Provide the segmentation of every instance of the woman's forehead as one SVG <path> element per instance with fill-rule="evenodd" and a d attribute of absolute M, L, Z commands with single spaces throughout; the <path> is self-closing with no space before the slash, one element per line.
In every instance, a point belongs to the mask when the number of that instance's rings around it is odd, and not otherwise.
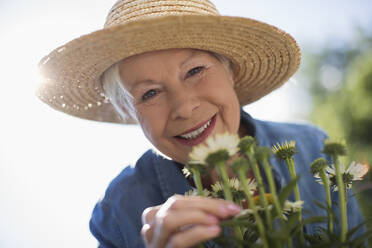
<path fill-rule="evenodd" d="M 139 80 L 143 80 L 143 77 L 155 76 L 157 73 L 161 73 L 167 71 L 173 73 L 175 69 L 177 71 L 181 68 L 189 61 L 195 58 L 202 57 L 204 58 L 209 57 L 215 59 L 209 52 L 201 50 L 191 49 L 170 49 L 166 50 L 154 51 L 133 56 L 125 59 L 119 63 L 119 70 L 122 81 L 131 82 L 131 84 L 135 81 Z M 164 70 L 159 70 L 159 68 L 164 68 Z"/>
<path fill-rule="evenodd" d="M 120 62 L 120 65 L 123 67 L 133 64 L 144 63 L 149 62 L 149 63 L 157 61 L 163 59 L 167 59 L 171 58 L 173 60 L 182 59 L 186 61 L 187 60 L 195 56 L 203 55 L 207 55 L 211 54 L 207 51 L 194 49 L 190 49 L 186 48 L 187 49 L 170 49 L 154 51 L 144 53 L 132 56 L 125 59 Z"/>

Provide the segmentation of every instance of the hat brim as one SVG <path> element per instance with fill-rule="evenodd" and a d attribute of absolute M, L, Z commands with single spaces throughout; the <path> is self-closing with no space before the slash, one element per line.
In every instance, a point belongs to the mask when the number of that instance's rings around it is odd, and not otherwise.
<path fill-rule="evenodd" d="M 254 102 L 284 84 L 297 70 L 300 62 L 300 51 L 296 42 L 290 35 L 279 29 L 268 24 L 247 18 L 223 16 L 176 16 L 158 17 L 154 20 L 144 20 L 110 27 L 80 37 L 54 50 L 39 63 L 39 68 L 43 79 L 37 93 L 40 98 L 55 109 L 81 118 L 105 122 L 124 123 L 136 123 L 132 119 L 125 120 L 121 119 L 104 95 L 100 79 L 103 72 L 113 64 L 125 58 L 150 51 L 177 48 L 191 48 L 211 51 L 225 56 L 231 60 L 234 66 L 235 91 L 242 106 Z"/>

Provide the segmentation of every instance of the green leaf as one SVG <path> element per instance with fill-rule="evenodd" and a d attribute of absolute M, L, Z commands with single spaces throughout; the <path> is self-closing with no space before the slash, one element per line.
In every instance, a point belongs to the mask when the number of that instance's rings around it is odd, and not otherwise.
<path fill-rule="evenodd" d="M 366 223 L 367 222 L 363 222 L 353 228 L 349 230 L 346 237 L 347 237 L 347 240 L 349 240 L 356 231 L 363 227 Z"/>
<path fill-rule="evenodd" d="M 300 179 L 300 175 L 299 175 L 294 179 L 292 180 L 280 191 L 279 196 L 279 200 L 281 205 L 283 206 L 285 201 L 285 199 L 286 201 L 293 190 Z"/>
<path fill-rule="evenodd" d="M 312 223 L 319 223 L 326 222 L 328 221 L 328 217 L 326 216 L 314 216 L 312 217 L 311 217 L 304 219 L 302 223 L 304 224 L 302 225 L 306 225 Z"/>
<path fill-rule="evenodd" d="M 359 248 L 363 248 L 365 244 L 370 237 L 372 237 L 372 230 L 367 230 L 364 234 L 356 238 L 350 242 L 352 245 L 352 247 Z"/>
<path fill-rule="evenodd" d="M 221 221 L 220 224 L 221 227 L 226 226 L 244 226 L 250 228 L 254 228 L 255 226 L 252 222 L 251 220 L 237 219 L 232 218 L 234 219 L 224 220 L 226 221 Z"/>
<path fill-rule="evenodd" d="M 316 200 L 314 200 L 314 203 L 319 207 L 327 211 L 328 215 L 333 214 L 333 215 L 335 219 L 336 215 L 332 208 L 327 208 L 329 207 Z"/>
<path fill-rule="evenodd" d="M 298 220 L 299 212 L 292 212 L 289 216 L 287 221 L 287 225 L 289 229 L 293 229 L 297 226 L 301 226 Z"/>
<path fill-rule="evenodd" d="M 316 200 L 314 200 L 314 203 L 319 207 L 327 211 L 328 213 L 328 207 L 320 202 Z"/>

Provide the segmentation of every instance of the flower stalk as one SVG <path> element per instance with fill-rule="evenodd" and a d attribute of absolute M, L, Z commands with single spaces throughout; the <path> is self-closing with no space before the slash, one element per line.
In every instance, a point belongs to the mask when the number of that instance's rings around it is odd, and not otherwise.
<path fill-rule="evenodd" d="M 277 196 L 276 188 L 273 175 L 272 173 L 272 169 L 269 163 L 270 150 L 268 148 L 264 147 L 258 147 L 256 151 L 257 159 L 257 160 L 263 164 L 264 170 L 266 174 L 272 199 L 273 202 L 280 219 L 283 221 L 285 220 L 281 214 L 282 212 L 282 208 L 281 205 Z"/>
<path fill-rule="evenodd" d="M 330 186 L 328 180 L 328 179 L 324 170 L 322 170 L 319 174 L 323 182 L 325 190 L 326 196 L 327 207 L 328 209 L 332 209 L 332 204 L 330 192 Z M 329 216 L 328 228 L 331 233 L 333 233 L 333 213 L 331 212 L 330 211 Z"/>
<path fill-rule="evenodd" d="M 219 161 L 216 163 L 216 167 L 221 179 L 222 179 L 224 195 L 226 200 L 233 202 L 233 199 L 231 191 L 229 186 L 228 179 L 228 175 L 226 170 L 225 163 L 224 161 Z M 235 226 L 233 227 L 235 235 L 238 239 L 239 240 L 243 240 L 243 236 L 241 231 L 239 227 L 237 226 Z M 238 248 L 242 246 L 238 244 Z"/>
<path fill-rule="evenodd" d="M 223 161 L 219 161 L 216 165 L 217 170 L 222 180 L 224 195 L 226 200 L 233 202 L 233 199 L 231 191 L 229 185 L 228 180 L 228 175 L 225 167 L 225 163 Z"/>
<path fill-rule="evenodd" d="M 286 161 L 291 179 L 292 180 L 294 180 L 296 178 L 296 174 L 295 169 L 294 162 L 293 158 L 287 158 Z M 296 184 L 295 188 L 294 186 L 295 201 L 300 201 L 301 199 L 298 184 Z M 302 217 L 301 212 L 299 215 L 299 218 L 301 221 Z"/>
<path fill-rule="evenodd" d="M 346 203 L 347 199 L 346 198 L 346 190 L 340 166 L 339 157 L 340 156 L 346 155 L 346 145 L 345 141 L 338 141 L 340 142 L 326 140 L 323 152 L 331 156 L 333 160 L 337 185 L 339 193 L 339 200 L 341 220 L 341 242 L 345 242 L 347 234 L 348 228 L 347 218 Z"/>
<path fill-rule="evenodd" d="M 333 158 L 336 175 L 336 179 L 339 193 L 339 202 L 340 206 L 341 222 L 341 240 L 343 243 L 346 239 L 347 232 L 348 228 L 347 218 L 346 203 L 346 191 L 341 172 L 340 168 L 340 164 L 337 155 L 333 155 Z"/>
<path fill-rule="evenodd" d="M 254 155 L 255 151 L 255 146 L 256 146 L 254 138 L 250 136 L 245 136 L 247 137 L 242 138 L 238 145 L 240 149 L 240 154 L 245 154 L 248 158 L 248 160 L 252 169 L 257 182 L 261 205 L 264 207 L 265 211 L 266 222 L 269 230 L 269 232 L 272 228 L 272 218 L 270 210 L 268 207 L 268 202 L 266 196 L 265 189 L 263 184 L 263 180 L 256 160 Z"/>
<path fill-rule="evenodd" d="M 333 216 L 332 207 L 331 194 L 329 180 L 326 173 L 326 169 L 329 165 L 329 164 L 324 158 L 320 158 L 316 160 L 311 164 L 311 171 L 314 176 L 319 177 L 320 177 L 326 194 L 326 201 L 327 207 L 329 211 L 328 212 L 328 229 L 332 234 L 334 229 Z"/>
<path fill-rule="evenodd" d="M 266 237 L 263 221 L 259 215 L 256 205 L 247 182 L 246 176 L 246 172 L 249 168 L 249 165 L 247 160 L 243 158 L 240 158 L 235 160 L 231 166 L 237 174 L 239 179 L 241 183 L 247 200 L 250 208 L 252 209 L 254 218 L 255 218 L 260 237 L 262 241 L 263 245 L 264 248 L 269 248 L 268 243 Z"/>
<path fill-rule="evenodd" d="M 270 161 L 270 149 L 265 147 L 257 147 L 254 137 L 245 137 L 239 140 L 238 135 L 218 134 L 214 137 L 208 138 L 205 143 L 194 147 L 189 155 L 191 160 L 185 167 L 183 172 L 187 176 L 192 175 L 196 188 L 185 194 L 221 198 L 240 205 L 244 210 L 232 218 L 222 221 L 219 226 L 232 228 L 232 235 L 218 237 L 215 241 L 223 247 L 230 241 L 234 242 L 236 247 L 240 247 L 244 245 L 262 247 L 293 247 L 293 240 L 300 247 L 311 247 L 323 244 L 332 245 L 334 238 L 343 248 L 355 241 L 351 239 L 352 234 L 348 234 L 347 212 L 346 208 L 347 200 L 347 189 L 351 188 L 353 181 L 363 179 L 369 169 L 369 165 L 354 162 L 345 168 L 339 161 L 339 156 L 345 155 L 346 151 L 345 145 L 341 142 L 330 142 L 326 141 L 323 152 L 333 158 L 333 165 L 329 167 L 329 162 L 322 158 L 315 160 L 311 165 L 311 171 L 317 181 L 324 186 L 326 199 L 327 219 L 322 216 L 317 216 L 303 220 L 301 212 L 304 203 L 301 198 L 295 167 L 294 154 L 297 152 L 294 141 L 282 143 L 272 147 L 272 151 L 276 157 L 285 162 L 291 181 L 278 194 Z M 306 223 L 322 222 L 324 220 L 328 220 L 328 230 L 324 229 L 319 235 L 304 235 L 303 230 Z M 212 187 L 213 193 L 203 188 L 201 176 L 213 168 L 218 172 L 219 179 Z M 339 191 L 340 222 L 336 220 L 332 209 L 331 190 Z M 268 185 L 267 190 L 271 192 L 266 194 L 261 172 L 266 174 Z M 336 223 L 341 223 L 341 234 L 334 233 Z M 234 171 L 237 178 L 229 178 L 229 167 Z M 296 201 L 293 202 L 287 199 L 292 193 Z M 255 179 L 247 177 L 248 173 L 254 175 Z M 264 173 L 260 170 L 259 165 L 263 167 Z M 257 189 L 258 195 L 253 195 Z M 280 225 L 276 223 L 279 218 Z M 204 247 L 201 243 L 198 247 Z"/>
<path fill-rule="evenodd" d="M 217 170 L 217 171 L 222 182 L 224 194 L 225 199 L 231 202 L 233 202 L 233 198 L 232 193 L 229 186 L 229 179 L 226 167 L 226 163 L 229 158 L 229 154 L 228 150 L 224 149 L 221 149 L 209 154 L 206 159 L 207 164 L 212 165 L 210 166 L 214 165 Z M 241 231 L 239 227 L 234 225 L 233 230 L 234 228 L 235 237 L 239 240 L 243 241 L 243 236 Z M 237 247 L 241 247 L 240 243 Z"/>
<path fill-rule="evenodd" d="M 291 180 L 295 180 L 296 176 L 295 165 L 293 157 L 297 152 L 295 145 L 295 141 L 290 141 L 289 144 L 286 140 L 285 142 L 281 144 L 277 143 L 277 145 L 272 147 L 272 150 L 276 157 L 280 160 L 284 160 L 286 163 L 289 173 Z M 305 241 L 303 232 L 302 217 L 302 213 L 303 212 L 299 211 L 298 216 L 298 220 L 301 226 L 300 229 L 300 240 L 299 240 L 301 245 L 305 245 Z M 298 185 L 297 182 L 293 190 L 294 191 L 295 201 L 297 202 L 301 201 L 301 199 Z"/>
<path fill-rule="evenodd" d="M 256 157 L 258 161 L 262 163 L 264 170 L 266 174 L 269 185 L 271 195 L 274 206 L 277 212 L 280 219 L 281 224 L 283 224 L 285 220 L 283 215 L 282 213 L 282 209 L 281 205 L 277 196 L 276 188 L 273 175 L 272 173 L 272 169 L 269 163 L 270 151 L 270 149 L 266 147 L 257 147 L 256 152 Z M 289 248 L 290 248 L 294 247 L 290 238 L 287 240 L 287 244 Z"/>
<path fill-rule="evenodd" d="M 199 195 L 204 197 L 205 196 L 204 191 L 202 184 L 201 178 L 200 171 L 195 168 L 191 168 L 193 179 L 196 187 L 199 193 Z"/>
<path fill-rule="evenodd" d="M 260 197 L 260 201 L 261 205 L 265 208 L 265 216 L 267 221 L 269 232 L 272 228 L 271 224 L 272 222 L 272 218 L 270 210 L 268 206 L 269 206 L 266 195 L 261 174 L 256 161 L 254 158 L 252 153 L 249 153 L 251 154 L 247 156 L 250 158 L 252 169 L 254 173 L 255 179 L 256 177 L 259 193 Z"/>

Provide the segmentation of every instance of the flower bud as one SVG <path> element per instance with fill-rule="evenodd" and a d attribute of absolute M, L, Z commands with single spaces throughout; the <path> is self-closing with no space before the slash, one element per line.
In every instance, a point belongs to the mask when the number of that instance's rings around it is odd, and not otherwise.
<path fill-rule="evenodd" d="M 336 155 L 341 156 L 346 155 L 347 149 L 345 140 L 337 141 L 326 140 L 325 143 L 323 151 L 323 153 L 333 156 Z"/>
<path fill-rule="evenodd" d="M 297 151 L 295 147 L 295 140 L 294 142 L 293 140 L 288 143 L 286 140 L 283 144 L 278 143 L 272 147 L 272 151 L 277 158 L 281 160 L 285 160 L 293 157 L 293 155 L 297 153 Z"/>
<path fill-rule="evenodd" d="M 321 171 L 326 169 L 329 165 L 328 161 L 326 159 L 322 158 L 320 158 L 316 159 L 316 160 L 312 162 L 311 167 L 311 173 L 314 175 L 319 174 Z"/>

